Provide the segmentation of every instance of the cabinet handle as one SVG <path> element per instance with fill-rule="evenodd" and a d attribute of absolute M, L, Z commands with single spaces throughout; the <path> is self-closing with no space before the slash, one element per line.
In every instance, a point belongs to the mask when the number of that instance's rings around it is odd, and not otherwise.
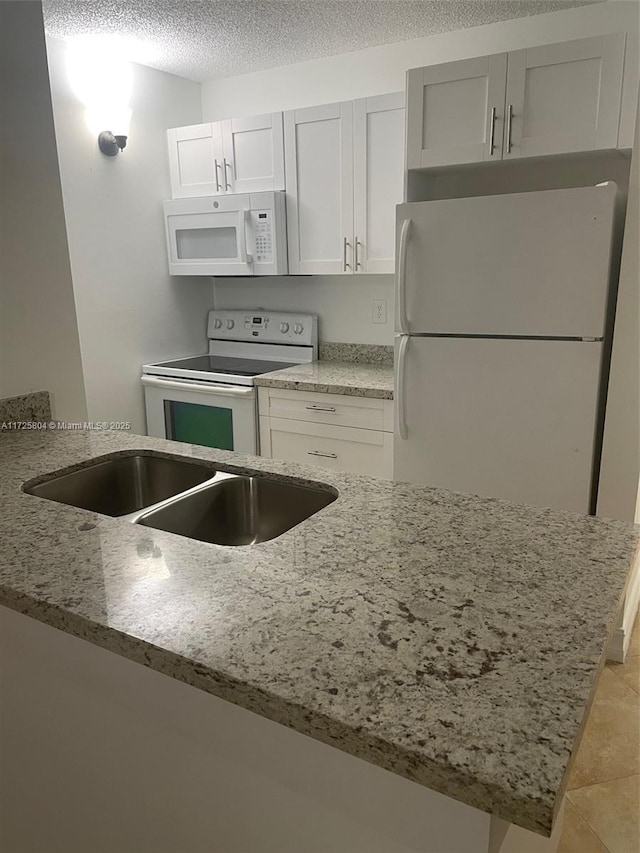
<path fill-rule="evenodd" d="M 362 265 L 359 259 L 358 247 L 362 245 L 362 244 L 358 239 L 356 235 L 354 242 L 355 250 L 355 269 L 358 270 Z"/>
<path fill-rule="evenodd" d="M 324 453 L 320 451 L 308 451 L 306 455 L 309 455 L 326 458 L 337 459 L 338 457 L 336 453 Z"/>
<path fill-rule="evenodd" d="M 512 147 L 512 128 L 513 106 L 512 104 L 509 104 L 507 111 L 506 139 L 506 152 L 510 154 Z"/>
<path fill-rule="evenodd" d="M 347 261 L 347 249 L 350 245 L 346 237 L 344 237 L 343 242 L 343 271 L 345 273 L 350 266 Z"/>
<path fill-rule="evenodd" d="M 311 405 L 304 407 L 308 410 L 324 412 L 328 412 L 335 413 L 337 408 L 329 406 L 325 407 L 317 405 Z"/>
<path fill-rule="evenodd" d="M 217 159 L 214 160 L 215 167 L 215 171 L 216 189 L 217 192 L 221 192 L 222 188 L 219 182 L 218 177 L 218 171 L 220 167 L 220 165 Z"/>
<path fill-rule="evenodd" d="M 227 175 L 227 171 L 230 167 L 230 164 L 228 163 L 226 158 L 225 157 L 223 161 L 224 163 L 224 171 L 225 183 L 226 189 L 231 189 L 232 185 L 228 182 Z"/>
<path fill-rule="evenodd" d="M 495 106 L 491 108 L 491 115 L 490 119 L 491 123 L 490 136 L 490 150 L 489 155 L 493 156 L 495 145 L 495 132 L 496 114 L 496 110 Z"/>

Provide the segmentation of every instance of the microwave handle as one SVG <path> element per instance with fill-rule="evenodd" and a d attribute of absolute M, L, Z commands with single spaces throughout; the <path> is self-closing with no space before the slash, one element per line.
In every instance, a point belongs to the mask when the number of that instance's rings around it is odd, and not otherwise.
<path fill-rule="evenodd" d="M 218 395 L 240 397 L 249 397 L 253 395 L 254 391 L 253 387 L 248 387 L 226 386 L 203 382 L 202 384 L 191 383 L 186 381 L 166 379 L 154 376 L 142 375 L 141 379 L 143 386 L 154 387 L 170 390 L 196 392 L 210 395 L 214 394 Z"/>
<path fill-rule="evenodd" d="M 253 261 L 253 256 L 247 253 L 247 241 L 246 239 L 247 225 L 250 215 L 250 211 L 242 209 L 238 211 L 238 227 L 237 225 L 239 258 L 243 264 L 251 264 Z"/>

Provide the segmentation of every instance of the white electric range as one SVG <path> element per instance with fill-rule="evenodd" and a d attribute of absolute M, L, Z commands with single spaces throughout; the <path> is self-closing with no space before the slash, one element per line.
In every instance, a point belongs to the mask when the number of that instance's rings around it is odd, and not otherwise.
<path fill-rule="evenodd" d="M 234 310 L 224 311 L 211 310 L 208 319 L 209 352 L 205 354 L 152 364 L 144 365 L 142 383 L 144 387 L 148 435 L 218 448 L 258 454 L 257 401 L 254 377 L 274 370 L 317 360 L 317 317 L 313 315 Z"/>

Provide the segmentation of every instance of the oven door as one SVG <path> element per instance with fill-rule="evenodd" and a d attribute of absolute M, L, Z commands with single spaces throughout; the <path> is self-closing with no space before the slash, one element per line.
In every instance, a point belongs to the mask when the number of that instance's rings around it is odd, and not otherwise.
<path fill-rule="evenodd" d="M 227 199 L 179 199 L 165 202 L 165 221 L 170 275 L 251 275 L 253 271 L 253 260 L 247 249 L 247 229 L 250 212 L 249 196 L 236 196 L 232 206 Z"/>
<path fill-rule="evenodd" d="M 221 449 L 253 454 L 257 454 L 256 393 L 253 387 L 230 386 L 204 382 L 194 382 L 143 375 L 142 382 L 144 387 L 148 435 Z"/>

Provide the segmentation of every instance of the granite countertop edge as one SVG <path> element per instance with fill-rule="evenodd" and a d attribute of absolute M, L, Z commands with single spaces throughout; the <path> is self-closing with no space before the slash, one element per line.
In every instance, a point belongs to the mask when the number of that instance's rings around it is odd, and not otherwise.
<path fill-rule="evenodd" d="M 394 396 L 394 373 L 392 365 L 322 360 L 278 370 L 255 377 L 255 382 L 257 386 L 367 398 L 393 400 Z"/>
<path fill-rule="evenodd" d="M 298 381 L 264 376 L 256 378 L 255 384 L 260 387 L 281 388 L 279 389 L 323 393 L 364 398 L 393 400 L 393 391 L 381 389 L 335 384 L 311 381 Z"/>

